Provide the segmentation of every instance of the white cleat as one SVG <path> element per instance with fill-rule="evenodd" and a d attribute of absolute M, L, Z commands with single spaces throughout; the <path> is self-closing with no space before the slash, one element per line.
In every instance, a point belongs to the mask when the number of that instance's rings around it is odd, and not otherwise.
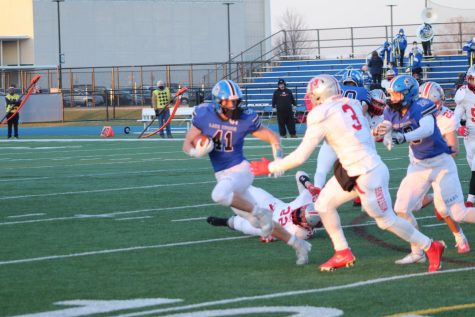
<path fill-rule="evenodd" d="M 426 258 L 424 254 L 414 253 L 410 253 L 407 255 L 400 260 L 396 260 L 395 263 L 401 265 L 413 264 L 420 263 L 424 263 L 426 262 Z"/>
<path fill-rule="evenodd" d="M 294 248 L 297 256 L 296 265 L 304 265 L 309 263 L 308 253 L 309 253 L 312 247 L 312 245 L 308 242 L 304 240 L 298 240 Z"/>
<path fill-rule="evenodd" d="M 271 235 L 274 228 L 274 224 L 272 218 L 272 214 L 269 210 L 259 208 L 258 210 L 253 213 L 253 214 L 257 219 L 262 232 L 262 237 L 267 237 Z"/>

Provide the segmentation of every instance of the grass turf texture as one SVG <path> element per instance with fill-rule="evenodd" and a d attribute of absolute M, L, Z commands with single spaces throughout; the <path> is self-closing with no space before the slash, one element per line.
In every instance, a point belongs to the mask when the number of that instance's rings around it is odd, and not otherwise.
<path fill-rule="evenodd" d="M 219 304 L 204 304 L 202 308 L 177 309 L 175 314 L 205 310 L 270 306 L 301 306 L 332 307 L 342 310 L 345 316 L 381 316 L 464 304 L 461 309 L 429 313 L 438 316 L 471 316 L 475 315 L 473 280 L 475 261 L 474 253 L 459 255 L 454 247 L 454 238 L 445 225 L 438 226 L 430 206 L 416 214 L 422 231 L 433 238 L 445 240 L 448 244 L 442 274 L 425 274 L 428 265 L 395 266 L 394 261 L 405 255 L 406 244 L 391 234 L 380 230 L 360 210 L 347 203 L 340 210 L 343 225 L 350 226 L 344 230 L 358 262 L 354 267 L 329 273 L 320 272 L 315 268 L 333 254 L 331 243 L 323 230 L 312 240 L 311 265 L 296 267 L 294 251 L 281 242 L 262 244 L 254 237 L 248 238 L 228 229 L 209 226 L 204 219 L 209 215 L 226 216 L 231 214 L 230 210 L 213 204 L 209 195 L 215 183 L 209 159 L 194 159 L 182 154 L 180 140 L 161 140 L 156 142 L 100 142 L 2 143 L 0 153 L 2 186 L 0 224 L 2 243 L 0 250 L 0 316 L 8 316 L 66 309 L 72 306 L 56 306 L 54 302 L 79 299 L 96 300 L 123 300 L 141 298 L 176 298 L 184 301 L 162 307 L 177 307 L 252 296 L 257 298 Z M 407 167 L 407 145 L 395 147 L 392 152 L 378 148 L 391 171 L 391 191 L 394 195 Z M 287 201 L 297 194 L 293 170 L 280 179 L 257 177 L 254 184 Z M 257 159 L 264 155 L 270 157 L 270 147 L 261 142 L 248 139 L 245 150 L 248 159 Z M 466 162 L 462 144 L 462 152 L 457 159 L 463 189 L 466 194 L 470 172 Z M 465 224 L 462 229 L 475 247 L 475 225 Z M 313 175 L 316 160 L 314 155 L 301 169 Z M 283 140 L 286 154 L 298 145 L 299 140 Z M 251 314 L 244 316 L 287 316 L 291 313 Z M 367 240 L 372 236 L 385 241 L 385 247 Z M 267 298 L 261 295 L 305 291 Z M 151 310 L 144 308 L 125 311 L 129 313 Z M 395 276 L 393 280 L 372 281 Z M 125 313 L 121 311 L 97 316 Z M 151 315 L 165 316 L 165 312 Z"/>

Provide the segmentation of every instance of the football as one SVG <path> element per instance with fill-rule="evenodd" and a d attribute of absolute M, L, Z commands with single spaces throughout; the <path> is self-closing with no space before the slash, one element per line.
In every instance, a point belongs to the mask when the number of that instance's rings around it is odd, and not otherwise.
<path fill-rule="evenodd" d="M 203 145 L 204 145 L 207 139 L 208 139 L 212 142 L 208 135 L 203 134 L 199 134 L 192 142 L 193 147 L 196 147 L 198 144 Z"/>

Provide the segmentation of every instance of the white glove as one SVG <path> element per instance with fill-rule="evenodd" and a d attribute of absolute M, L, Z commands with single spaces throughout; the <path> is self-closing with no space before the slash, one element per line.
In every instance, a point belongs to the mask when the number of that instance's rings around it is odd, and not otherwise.
<path fill-rule="evenodd" d="M 189 151 L 189 155 L 193 157 L 200 158 L 205 155 L 211 152 L 214 148 L 214 142 L 210 141 L 212 140 L 208 138 L 205 143 L 206 144 L 201 145 L 201 141 L 200 143 L 199 141 L 195 148 L 193 148 Z"/>
<path fill-rule="evenodd" d="M 386 147 L 388 151 L 392 151 L 393 141 L 391 133 L 386 133 L 388 134 L 385 134 L 383 139 L 383 143 Z"/>
<path fill-rule="evenodd" d="M 391 135 L 393 143 L 397 144 L 401 144 L 406 142 L 406 139 L 404 133 L 398 132 L 392 132 Z"/>
<path fill-rule="evenodd" d="M 384 120 L 384 121 L 377 125 L 373 130 L 373 135 L 379 137 L 383 137 L 387 134 L 391 132 L 392 128 L 392 124 L 390 121 L 386 120 Z"/>
<path fill-rule="evenodd" d="M 274 160 L 275 161 L 282 159 L 284 156 L 282 148 L 280 144 L 272 144 L 272 152 Z M 269 173 L 269 177 L 273 177 L 275 178 L 283 176 L 285 172 L 283 171 L 279 171 L 281 172 L 277 172 L 270 174 Z"/>

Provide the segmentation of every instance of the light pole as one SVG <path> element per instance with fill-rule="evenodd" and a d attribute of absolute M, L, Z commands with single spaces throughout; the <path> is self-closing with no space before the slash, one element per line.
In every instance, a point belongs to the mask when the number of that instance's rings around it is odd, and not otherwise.
<path fill-rule="evenodd" d="M 58 50 L 59 48 L 58 55 L 58 87 L 61 92 L 62 88 L 62 55 L 61 42 L 60 13 L 60 2 L 64 2 L 64 0 L 52 0 L 52 2 L 56 2 L 57 4 L 57 18 L 58 38 Z"/>
<path fill-rule="evenodd" d="M 232 2 L 224 2 L 223 4 L 227 6 L 227 27 L 228 45 L 228 74 L 232 73 L 231 72 L 231 47 L 230 28 L 230 5 L 235 4 Z"/>
<path fill-rule="evenodd" d="M 393 7 L 398 6 L 394 4 L 390 4 L 386 6 L 390 7 L 390 25 L 391 31 L 390 29 L 391 39 L 390 39 L 392 42 L 393 38 Z"/>

